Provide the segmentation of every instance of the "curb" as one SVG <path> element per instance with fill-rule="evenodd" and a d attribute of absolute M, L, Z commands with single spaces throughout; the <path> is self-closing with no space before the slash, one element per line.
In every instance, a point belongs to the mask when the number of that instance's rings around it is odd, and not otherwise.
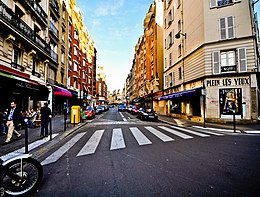
<path fill-rule="evenodd" d="M 32 157 L 38 160 L 39 160 L 40 156 L 41 157 L 51 149 L 55 144 L 64 139 L 70 135 L 83 127 L 88 124 L 88 122 L 84 122 L 86 123 L 83 123 L 74 128 L 64 132 L 63 134 L 54 139 L 53 139 L 44 146 L 39 148 L 38 150 L 34 151 L 33 151 L 29 154 L 32 154 Z"/>

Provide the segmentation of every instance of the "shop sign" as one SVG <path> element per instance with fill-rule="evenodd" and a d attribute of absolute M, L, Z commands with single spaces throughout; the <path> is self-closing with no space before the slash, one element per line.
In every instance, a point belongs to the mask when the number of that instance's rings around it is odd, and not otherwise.
<path fill-rule="evenodd" d="M 207 87 L 216 86 L 245 86 L 250 85 L 250 81 L 249 77 L 246 77 L 242 78 L 228 78 L 218 79 L 214 79 L 206 80 L 206 85 Z"/>

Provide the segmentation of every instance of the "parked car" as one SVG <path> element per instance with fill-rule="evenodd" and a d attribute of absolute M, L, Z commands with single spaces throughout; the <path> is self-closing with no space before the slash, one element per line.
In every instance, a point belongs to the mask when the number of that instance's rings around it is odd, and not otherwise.
<path fill-rule="evenodd" d="M 102 107 L 101 106 L 97 106 L 95 111 L 97 115 L 98 114 L 101 114 L 102 112 Z"/>
<path fill-rule="evenodd" d="M 138 112 L 137 117 L 141 119 L 142 120 L 147 120 L 151 119 L 157 121 L 158 119 L 158 114 L 150 108 L 140 108 Z"/>
<path fill-rule="evenodd" d="M 126 106 L 122 104 L 121 103 L 118 107 L 118 111 L 123 111 L 121 112 L 126 111 Z"/>
<path fill-rule="evenodd" d="M 95 118 L 95 111 L 91 106 L 87 106 L 85 111 L 84 112 L 84 113 L 86 117 L 87 118 L 91 118 L 91 119 Z"/>
<path fill-rule="evenodd" d="M 133 105 L 132 107 L 132 105 L 128 105 L 127 107 L 127 111 L 130 113 L 131 113 Z"/>
<path fill-rule="evenodd" d="M 136 115 L 137 115 L 138 111 L 138 107 L 137 106 L 133 106 L 131 110 L 131 114 Z"/>

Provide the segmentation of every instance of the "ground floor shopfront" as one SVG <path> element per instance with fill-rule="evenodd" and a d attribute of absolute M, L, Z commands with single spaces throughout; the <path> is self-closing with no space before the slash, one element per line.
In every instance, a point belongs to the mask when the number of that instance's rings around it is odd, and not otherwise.
<path fill-rule="evenodd" d="M 186 87 L 194 87 L 182 91 L 165 94 L 158 99 L 158 103 L 154 102 L 158 113 L 175 117 L 189 119 L 193 119 L 199 121 L 204 121 L 204 114 L 207 122 L 228 122 L 233 121 L 233 115 L 235 114 L 236 121 L 243 123 L 256 122 L 258 121 L 259 113 L 258 107 L 259 99 L 259 92 L 256 74 L 247 74 L 243 75 L 233 75 L 222 77 L 210 77 L 200 81 L 194 82 L 191 84 L 186 84 Z"/>
<path fill-rule="evenodd" d="M 35 110 L 39 107 L 41 106 L 41 102 L 45 102 L 49 100 L 48 99 L 49 91 L 47 87 L 35 81 L 31 80 L 30 80 L 29 76 L 23 75 L 25 76 L 20 76 L 13 73 L 10 73 L 0 70 L 0 89 L 1 93 L 0 100 L 0 104 L 1 110 L 5 110 L 4 109 L 9 107 L 10 106 L 10 102 L 14 101 L 17 103 L 17 107 L 21 110 L 23 111 L 30 110 L 28 109 L 32 108 Z"/>

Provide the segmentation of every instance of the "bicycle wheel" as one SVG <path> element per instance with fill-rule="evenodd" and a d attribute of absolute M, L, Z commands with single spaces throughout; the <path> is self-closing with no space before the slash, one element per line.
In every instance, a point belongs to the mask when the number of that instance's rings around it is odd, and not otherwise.
<path fill-rule="evenodd" d="M 1 180 L 2 186 L 4 189 L 5 194 L 11 196 L 21 196 L 26 195 L 30 193 L 36 189 L 39 185 L 42 179 L 43 173 L 43 169 L 40 163 L 36 160 L 32 158 L 24 158 L 26 159 L 22 159 L 22 165 L 23 169 L 21 169 L 21 160 L 19 159 L 13 161 L 6 165 L 6 167 L 14 173 L 20 176 L 20 180 L 16 180 L 8 176 L 7 174 L 3 173 L 1 176 Z"/>

